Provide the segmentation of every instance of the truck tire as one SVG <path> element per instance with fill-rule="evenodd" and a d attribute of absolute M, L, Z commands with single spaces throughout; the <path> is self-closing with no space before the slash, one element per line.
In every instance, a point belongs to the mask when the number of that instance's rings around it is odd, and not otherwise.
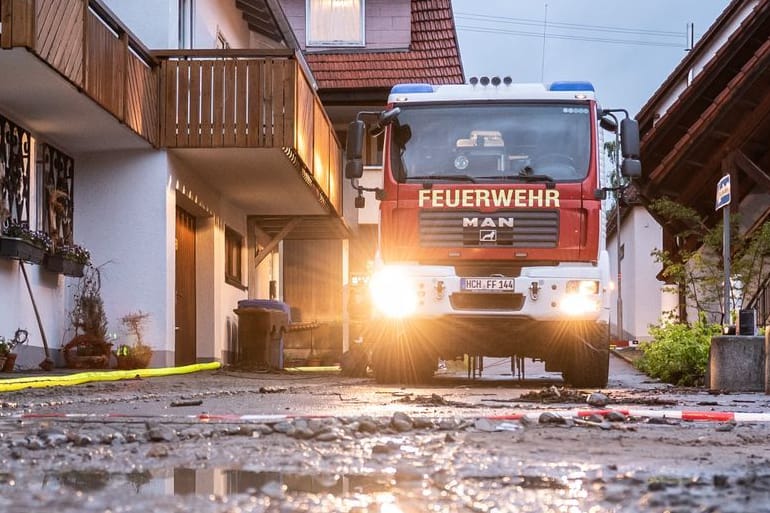
<path fill-rule="evenodd" d="M 371 360 L 375 381 L 381 384 L 421 384 L 429 382 L 437 367 L 438 358 L 418 342 L 414 337 L 410 337 L 407 330 L 402 326 L 394 326 L 386 328 L 373 344 Z"/>
<path fill-rule="evenodd" d="M 565 381 L 575 387 L 580 388 L 605 388 L 608 382 L 609 366 L 609 334 L 606 328 L 601 327 L 584 336 L 578 336 L 570 346 L 571 358 L 566 362 L 562 373 Z"/>

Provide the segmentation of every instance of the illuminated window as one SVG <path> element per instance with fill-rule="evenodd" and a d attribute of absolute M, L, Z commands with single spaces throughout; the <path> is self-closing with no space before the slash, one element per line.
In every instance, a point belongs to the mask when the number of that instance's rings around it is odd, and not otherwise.
<path fill-rule="evenodd" d="M 229 284 L 243 289 L 242 272 L 242 260 L 243 236 L 226 226 L 225 233 L 225 281 Z"/>
<path fill-rule="evenodd" d="M 364 0 L 307 0 L 307 46 L 364 46 Z"/>

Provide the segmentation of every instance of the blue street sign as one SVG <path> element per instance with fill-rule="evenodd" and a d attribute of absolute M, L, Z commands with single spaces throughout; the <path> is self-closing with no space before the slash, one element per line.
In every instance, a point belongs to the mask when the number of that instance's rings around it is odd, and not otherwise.
<path fill-rule="evenodd" d="M 731 199 L 730 182 L 730 176 L 729 174 L 722 177 L 719 181 L 717 185 L 716 200 L 716 206 L 715 210 L 718 210 L 723 207 L 730 204 Z"/>

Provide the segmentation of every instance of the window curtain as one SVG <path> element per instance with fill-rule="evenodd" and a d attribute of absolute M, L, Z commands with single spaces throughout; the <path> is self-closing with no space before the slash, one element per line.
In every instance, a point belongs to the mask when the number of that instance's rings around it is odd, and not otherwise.
<path fill-rule="evenodd" d="M 357 45 L 363 44 L 363 0 L 308 0 L 309 9 L 308 36 L 308 45 L 319 44 L 334 44 Z"/>

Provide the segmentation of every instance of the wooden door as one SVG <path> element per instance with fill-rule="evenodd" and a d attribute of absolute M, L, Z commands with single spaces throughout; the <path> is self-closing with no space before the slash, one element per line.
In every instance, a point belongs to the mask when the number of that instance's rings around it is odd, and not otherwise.
<path fill-rule="evenodd" d="M 175 313 L 176 326 L 175 347 L 175 365 L 187 365 L 195 363 L 197 358 L 196 343 L 196 285 L 195 262 L 195 236 L 196 226 L 195 217 L 178 207 L 176 213 L 176 237 L 175 244 L 176 266 Z"/>

